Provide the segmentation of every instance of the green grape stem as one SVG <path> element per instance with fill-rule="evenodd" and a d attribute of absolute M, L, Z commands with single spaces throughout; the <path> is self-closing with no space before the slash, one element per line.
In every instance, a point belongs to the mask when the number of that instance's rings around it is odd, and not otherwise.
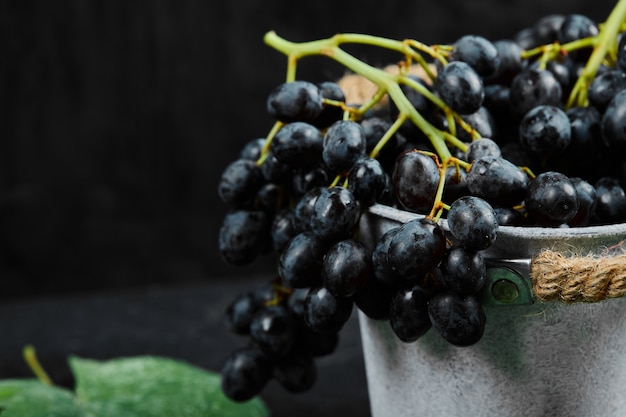
<path fill-rule="evenodd" d="M 612 51 L 616 44 L 618 34 L 626 19 L 626 0 L 619 0 L 604 24 L 600 27 L 600 32 L 595 39 L 595 46 L 589 59 L 582 71 L 574 86 L 567 103 L 567 109 L 577 105 L 582 106 L 588 105 L 587 96 L 587 89 L 596 75 L 597 71 L 609 52 Z"/>
<path fill-rule="evenodd" d="M 362 43 L 394 50 L 409 55 L 414 54 L 407 43 L 368 35 L 354 34 L 339 34 L 330 38 L 307 42 L 297 43 L 288 41 L 278 36 L 274 31 L 269 31 L 264 38 L 265 43 L 284 54 L 288 56 L 288 79 L 295 79 L 295 68 L 297 60 L 307 56 L 318 55 L 324 55 L 336 61 L 353 72 L 362 76 L 377 85 L 382 92 L 386 92 L 396 105 L 401 113 L 406 114 L 408 118 L 420 128 L 429 139 L 440 158 L 444 161 L 451 157 L 451 153 L 441 132 L 430 124 L 424 118 L 412 105 L 401 89 L 397 81 L 397 77 L 382 70 L 369 65 L 346 52 L 339 47 L 342 43 Z"/>

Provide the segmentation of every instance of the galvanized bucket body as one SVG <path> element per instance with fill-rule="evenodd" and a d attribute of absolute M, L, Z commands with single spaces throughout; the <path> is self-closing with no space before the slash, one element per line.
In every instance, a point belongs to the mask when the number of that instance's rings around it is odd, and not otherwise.
<path fill-rule="evenodd" d="M 403 343 L 394 334 L 387 322 L 371 320 L 361 313 L 359 317 L 372 413 L 373 417 L 392 417 L 415 416 L 434 417 L 489 416 L 614 417 L 626 415 L 626 299 L 621 298 L 594 303 L 521 303 L 517 305 L 486 304 L 487 324 L 484 336 L 477 345 L 461 348 L 450 345 L 432 329 L 415 343 Z M 568 229 L 522 228 L 501 227 L 495 245 L 486 253 L 488 257 L 521 260 L 523 264 L 544 248 L 578 254 L 602 251 L 626 240 L 626 225 L 621 225 Z M 411 219 L 417 215 L 376 205 L 361 220 L 361 232 L 364 240 L 372 242 L 389 228 Z"/>

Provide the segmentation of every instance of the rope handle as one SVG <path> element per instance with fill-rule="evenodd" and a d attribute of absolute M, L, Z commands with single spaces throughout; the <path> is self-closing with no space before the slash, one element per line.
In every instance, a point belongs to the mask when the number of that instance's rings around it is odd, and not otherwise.
<path fill-rule="evenodd" d="M 557 251 L 545 250 L 532 259 L 530 267 L 530 276 L 533 287 L 533 291 L 537 301 L 560 301 L 565 303 L 584 302 L 597 302 L 609 299 L 622 297 L 626 295 L 626 253 L 613 256 L 585 256 L 567 257 Z"/>

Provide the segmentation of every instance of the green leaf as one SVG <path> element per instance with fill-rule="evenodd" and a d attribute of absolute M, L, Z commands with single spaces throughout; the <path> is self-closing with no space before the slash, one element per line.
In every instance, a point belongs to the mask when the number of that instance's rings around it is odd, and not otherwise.
<path fill-rule="evenodd" d="M 269 415 L 268 410 L 259 398 L 243 403 L 236 403 L 225 397 L 220 388 L 220 378 L 218 374 L 205 371 L 184 362 L 160 357 L 143 356 L 141 357 L 116 359 L 107 361 L 98 361 L 71 357 L 69 362 L 76 378 L 76 396 L 83 404 L 87 404 L 96 417 L 124 416 L 129 417 L 264 417 Z"/>
<path fill-rule="evenodd" d="M 10 380 L 0 381 L 0 417 L 96 417 L 89 413 L 78 403 L 76 398 L 71 391 L 57 387 L 46 385 L 35 379 L 19 379 L 15 380 Z"/>

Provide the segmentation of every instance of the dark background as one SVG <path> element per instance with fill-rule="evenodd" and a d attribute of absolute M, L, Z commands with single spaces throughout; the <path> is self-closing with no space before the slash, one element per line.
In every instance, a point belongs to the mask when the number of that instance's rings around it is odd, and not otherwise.
<path fill-rule="evenodd" d="M 0 281 L 0 323 L 4 334 L 0 347 L 0 378 L 26 374 L 16 351 L 27 341 L 36 341 L 49 365 L 62 381 L 69 378 L 60 364 L 69 353 L 97 357 L 150 353 L 181 357 L 211 369 L 219 367 L 219 359 L 236 343 L 217 323 L 224 305 L 240 290 L 272 274 L 272 260 L 264 260 L 247 267 L 232 267 L 220 261 L 216 238 L 225 209 L 215 192 L 220 173 L 247 141 L 266 135 L 273 122 L 265 113 L 265 95 L 285 77 L 286 58 L 263 44 L 263 34 L 271 29 L 289 40 L 306 41 L 343 32 L 359 32 L 399 39 L 412 38 L 428 43 L 450 43 L 463 34 L 478 34 L 494 39 L 509 37 L 548 13 L 581 13 L 602 22 L 613 6 L 613 1 L 478 0 L 400 1 L 347 0 L 330 2 L 173 0 L 135 1 L 0 1 Z M 335 410 L 319 409 L 329 415 L 367 410 L 357 331 L 353 324 L 341 354 L 324 366 L 338 371 L 310 396 L 288 401 L 276 394 L 267 396 L 274 409 L 310 398 L 327 398 L 339 383 L 344 395 L 333 398 Z M 344 71 L 321 57 L 302 60 L 297 77 L 314 81 L 339 78 Z M 382 66 L 398 57 L 364 48 L 354 52 L 369 63 Z M 349 380 L 341 366 L 354 366 L 356 384 Z M 358 397 L 359 405 L 347 403 Z"/>

